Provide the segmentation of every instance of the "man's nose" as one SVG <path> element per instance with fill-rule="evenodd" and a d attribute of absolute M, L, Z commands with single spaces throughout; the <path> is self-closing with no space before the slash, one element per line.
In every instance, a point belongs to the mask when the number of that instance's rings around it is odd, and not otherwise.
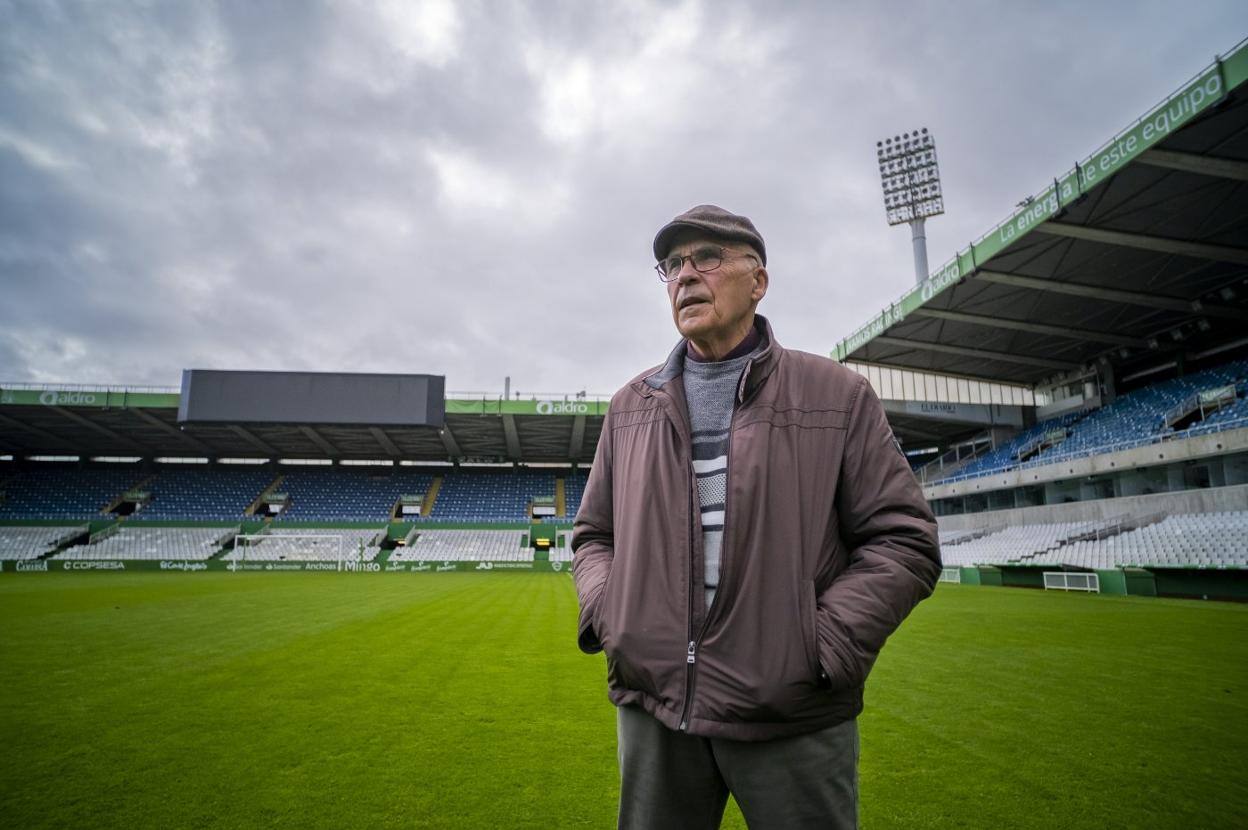
<path fill-rule="evenodd" d="M 688 283 L 701 276 L 693 266 L 691 257 L 687 257 L 682 260 L 680 269 L 677 275 L 678 281 L 682 284 Z"/>

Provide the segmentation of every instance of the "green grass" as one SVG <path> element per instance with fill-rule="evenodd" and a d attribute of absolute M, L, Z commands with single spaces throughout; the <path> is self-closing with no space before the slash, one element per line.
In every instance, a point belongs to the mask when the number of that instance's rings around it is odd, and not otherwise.
<path fill-rule="evenodd" d="M 618 788 L 614 757 L 614 711 L 605 698 L 603 658 L 582 656 L 574 647 L 575 595 L 565 574 L 7 574 L 0 578 L 0 825 L 18 827 L 612 827 Z M 1248 810 L 1248 606 L 943 585 L 890 642 L 870 679 L 862 725 L 862 816 L 864 828 L 1237 827 Z M 744 826 L 731 806 L 725 827 Z"/>

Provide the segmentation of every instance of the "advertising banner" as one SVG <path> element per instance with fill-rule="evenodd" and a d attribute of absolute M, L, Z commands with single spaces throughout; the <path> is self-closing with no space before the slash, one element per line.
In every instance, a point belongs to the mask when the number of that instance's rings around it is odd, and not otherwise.
<path fill-rule="evenodd" d="M 465 560 L 382 562 L 322 562 L 190 560 L 52 560 L 0 561 L 0 572 L 10 573 L 153 572 L 176 573 L 216 572 L 263 573 L 298 572 L 339 573 L 430 573 L 463 572 L 485 573 L 498 572 L 570 572 L 571 564 L 566 562 Z"/>

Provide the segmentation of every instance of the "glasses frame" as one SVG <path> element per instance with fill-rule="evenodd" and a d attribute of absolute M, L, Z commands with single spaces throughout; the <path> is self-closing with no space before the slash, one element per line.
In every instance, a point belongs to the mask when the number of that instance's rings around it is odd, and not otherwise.
<path fill-rule="evenodd" d="M 752 252 L 745 252 L 737 251 L 721 246 L 710 245 L 698 248 L 698 253 L 707 248 L 718 248 L 720 256 L 719 261 L 715 266 L 705 269 L 699 269 L 694 260 L 694 254 L 682 255 L 680 265 L 669 275 L 663 271 L 664 262 L 675 257 L 670 256 L 655 264 L 654 269 L 663 283 L 668 284 L 677 280 L 687 259 L 696 272 L 701 274 L 710 273 L 723 265 L 725 261 L 732 258 L 749 257 L 762 264 L 758 256 Z"/>

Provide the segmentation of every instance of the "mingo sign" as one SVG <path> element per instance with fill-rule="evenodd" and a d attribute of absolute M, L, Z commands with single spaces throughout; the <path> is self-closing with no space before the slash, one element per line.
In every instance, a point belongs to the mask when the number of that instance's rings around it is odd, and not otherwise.
<path fill-rule="evenodd" d="M 15 564 L 15 572 L 49 572 L 48 560 L 38 560 L 28 561 L 18 560 Z"/>
<path fill-rule="evenodd" d="M 540 415 L 586 415 L 590 413 L 590 405 L 583 401 L 559 401 L 543 400 L 536 403 L 536 413 Z"/>

